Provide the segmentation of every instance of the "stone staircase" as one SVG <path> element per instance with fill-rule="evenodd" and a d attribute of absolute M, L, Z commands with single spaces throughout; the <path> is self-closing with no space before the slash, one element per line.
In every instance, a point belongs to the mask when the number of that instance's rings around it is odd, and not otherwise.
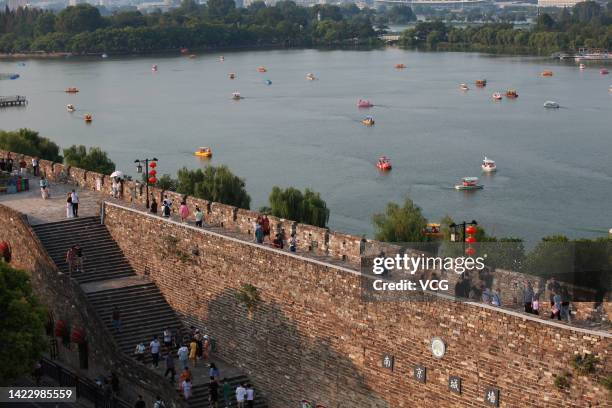
<path fill-rule="evenodd" d="M 83 272 L 71 275 L 77 282 L 87 288 L 86 295 L 102 321 L 115 339 L 121 351 L 132 357 L 136 345 L 142 341 L 147 347 L 155 335 L 163 342 L 163 331 L 167 328 L 176 334 L 178 341 L 186 341 L 189 337 L 188 331 L 155 284 L 138 278 L 121 250 L 98 217 L 84 217 L 33 226 L 34 231 L 57 266 L 64 273 L 68 273 L 68 266 L 65 260 L 66 252 L 70 246 L 78 243 L 83 250 L 84 259 Z M 195 408 L 209 407 L 209 384 L 201 379 L 193 385 L 193 394 L 188 406 Z M 234 389 L 241 383 L 249 383 L 247 376 L 240 375 L 226 378 L 232 387 L 232 406 L 236 405 Z M 119 308 L 121 316 L 121 332 L 116 332 L 112 324 L 112 313 L 115 306 Z M 263 408 L 267 406 L 262 397 L 258 395 L 256 390 L 255 408 Z M 221 384 L 219 390 L 219 406 L 223 406 L 223 397 Z M 147 349 L 144 364 L 151 364 L 151 356 Z M 180 372 L 180 362 L 176 359 L 177 379 Z M 160 367 L 165 367 L 164 362 L 160 361 Z"/>
<path fill-rule="evenodd" d="M 83 217 L 63 221 L 32 226 L 34 230 L 49 254 L 59 269 L 64 273 L 68 273 L 68 265 L 65 260 L 67 251 L 71 246 L 77 244 L 83 249 L 83 271 L 79 273 L 74 273 L 73 277 L 81 284 L 89 282 L 100 281 L 130 276 L 134 276 L 135 274 L 129 263 L 105 226 L 101 224 L 99 217 Z"/>

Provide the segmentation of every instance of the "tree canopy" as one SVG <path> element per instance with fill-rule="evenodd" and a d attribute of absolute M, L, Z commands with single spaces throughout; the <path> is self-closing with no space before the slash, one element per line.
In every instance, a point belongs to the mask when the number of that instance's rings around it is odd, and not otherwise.
<path fill-rule="evenodd" d="M 200 169 L 194 170 L 183 168 L 178 171 L 178 178 L 176 192 L 182 194 L 235 206 L 246 209 L 250 209 L 250 197 L 246 190 L 244 180 L 236 176 L 225 166 L 207 166 L 204 170 Z"/>
<path fill-rule="evenodd" d="M 14 131 L 0 131 L 0 148 L 5 150 L 32 156 L 38 156 L 39 158 L 55 162 L 62 162 L 63 158 L 59 153 L 60 149 L 58 145 L 46 138 L 40 136 L 38 132 L 25 128 Z"/>
<path fill-rule="evenodd" d="M 64 156 L 65 164 L 91 171 L 103 174 L 111 174 L 115 169 L 115 163 L 108 157 L 107 153 L 103 151 L 98 147 L 91 147 L 88 152 L 86 147 L 82 145 L 72 145 L 71 147 L 64 149 Z"/>
<path fill-rule="evenodd" d="M 326 205 L 325 201 L 321 199 L 320 194 L 307 188 L 303 193 L 296 188 L 290 187 L 284 190 L 277 186 L 274 186 L 269 196 L 270 210 L 271 214 L 278 217 L 321 227 L 326 227 L 329 217 L 329 210 Z"/>
<path fill-rule="evenodd" d="M 423 231 L 427 225 L 427 220 L 422 214 L 421 208 L 414 204 L 415 203 L 407 196 L 402 207 L 397 204 L 392 202 L 388 204 L 384 213 L 378 213 L 373 215 L 373 222 L 376 230 L 375 237 L 378 241 L 402 243 L 419 242 L 428 241 Z"/>
<path fill-rule="evenodd" d="M 0 333 L 2 333 L 3 345 L 0 349 L 0 384 L 7 385 L 20 376 L 31 373 L 35 363 L 41 356 L 46 347 L 46 343 L 44 335 L 45 311 L 33 294 L 29 276 L 26 272 L 12 268 L 7 264 L 0 260 L 0 317 Z"/>

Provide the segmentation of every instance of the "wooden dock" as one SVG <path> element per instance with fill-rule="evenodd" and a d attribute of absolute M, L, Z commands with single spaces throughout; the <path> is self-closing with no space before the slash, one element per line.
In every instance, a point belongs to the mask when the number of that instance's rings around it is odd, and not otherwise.
<path fill-rule="evenodd" d="M 8 107 L 13 106 L 24 106 L 28 104 L 27 100 L 25 96 L 21 96 L 18 95 L 14 96 L 0 96 L 0 108 Z"/>

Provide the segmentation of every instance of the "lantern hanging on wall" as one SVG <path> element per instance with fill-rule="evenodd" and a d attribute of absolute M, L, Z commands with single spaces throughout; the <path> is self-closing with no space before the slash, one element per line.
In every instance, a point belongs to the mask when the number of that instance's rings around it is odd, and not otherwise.
<path fill-rule="evenodd" d="M 55 337 L 62 337 L 66 336 L 68 327 L 66 321 L 62 320 L 58 320 L 55 324 L 55 332 L 54 330 Z"/>
<path fill-rule="evenodd" d="M 477 229 L 474 225 L 470 225 L 466 227 L 466 233 L 469 235 L 473 235 L 477 233 Z"/>
<path fill-rule="evenodd" d="M 156 171 L 155 169 L 151 169 L 150 171 L 149 169 L 149 175 L 154 176 L 158 173 Z"/>
<path fill-rule="evenodd" d="M 467 248 L 466 249 L 466 255 L 471 256 L 475 255 L 476 251 L 476 249 L 474 247 L 470 246 Z"/>
<path fill-rule="evenodd" d="M 155 161 L 151 161 L 149 164 L 149 167 L 153 169 L 157 166 L 157 165 Z"/>
<path fill-rule="evenodd" d="M 154 177 L 150 177 L 148 180 L 150 184 L 155 184 L 157 181 L 158 180 Z"/>

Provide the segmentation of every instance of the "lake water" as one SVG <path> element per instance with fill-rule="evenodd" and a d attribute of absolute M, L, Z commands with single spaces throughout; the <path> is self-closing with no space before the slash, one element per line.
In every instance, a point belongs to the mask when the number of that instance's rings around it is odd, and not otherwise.
<path fill-rule="evenodd" d="M 175 173 L 178 168 L 225 164 L 245 180 L 255 209 L 266 204 L 272 185 L 308 187 L 320 192 L 331 210 L 330 226 L 340 231 L 372 234 L 371 215 L 384 209 L 386 203 L 410 196 L 432 221 L 447 214 L 460 221 L 476 219 L 493 235 L 522 237 L 532 241 L 546 234 L 561 233 L 574 237 L 604 235 L 612 224 L 612 94 L 608 90 L 612 77 L 599 74 L 599 64 L 580 72 L 575 64 L 528 57 L 497 57 L 468 53 L 423 53 L 392 48 L 370 51 L 281 50 L 225 53 L 225 62 L 219 62 L 218 54 L 201 55 L 194 59 L 177 56 L 153 56 L 133 58 L 30 60 L 22 68 L 14 61 L 0 61 L 0 72 L 19 72 L 21 79 L 0 81 L 0 95 L 20 94 L 29 97 L 28 107 L 0 110 L 0 129 L 33 128 L 65 147 L 76 143 L 105 149 L 121 170 L 134 174 L 133 159 L 158 156 L 160 173 Z M 466 193 L 452 189 L 462 176 L 480 176 L 485 189 Z M 492 176 L 481 175 L 480 163 L 484 154 L 497 161 L 499 171 Z M 390 156 L 394 170 L 382 175 L 374 166 L 379 155 Z M 198 146 L 212 146 L 215 155 L 209 162 L 198 159 L 191 154 Z M 516 88 L 520 98 L 493 102 L 491 93 Z M 358 98 L 369 98 L 377 106 L 364 111 L 356 108 Z M 547 99 L 559 102 L 563 108 L 549 111 L 541 106 Z M 376 125 L 368 129 L 359 122 L 367 114 L 374 116 Z M 485 77 L 489 83 L 485 89 L 474 88 L 473 81 Z M 81 119 L 86 111 L 95 115 L 91 126 Z M 81 90 L 76 96 L 62 92 L 69 85 Z M 543 79 L 539 72 L 552 68 L 555 76 Z M 320 80 L 307 82 L 304 74 L 312 71 Z M 70 115 L 64 107 L 72 102 L 79 111 Z M 244 100 L 231 100 L 232 91 L 240 91 Z M 471 91 L 461 92 L 457 86 L 466 81 Z M 262 64 L 269 69 L 264 75 L 255 69 Z M 395 63 L 405 63 L 405 70 L 394 70 Z M 227 73 L 236 72 L 237 79 L 229 80 Z M 152 63 L 159 66 L 158 72 L 151 72 Z"/>

